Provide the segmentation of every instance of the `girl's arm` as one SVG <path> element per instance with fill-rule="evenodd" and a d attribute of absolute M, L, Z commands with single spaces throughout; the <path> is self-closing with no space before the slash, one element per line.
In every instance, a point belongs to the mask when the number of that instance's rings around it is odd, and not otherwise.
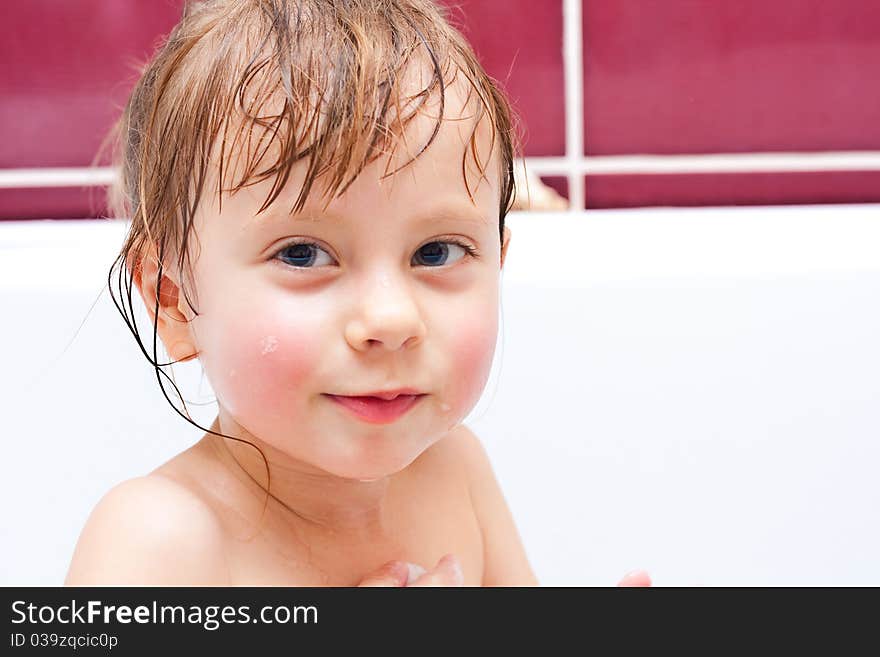
<path fill-rule="evenodd" d="M 478 438 L 465 425 L 459 425 L 457 438 L 469 473 L 469 485 L 473 507 L 482 531 L 484 550 L 484 563 L 483 586 L 539 586 L 538 582 L 531 568 L 514 521 L 495 476 L 486 452 Z"/>
<path fill-rule="evenodd" d="M 212 511 L 186 488 L 162 476 L 155 475 L 130 480 L 115 487 L 105 495 L 92 512 L 79 538 L 65 583 L 73 586 L 92 585 L 229 585 L 229 575 L 222 548 L 221 529 Z"/>

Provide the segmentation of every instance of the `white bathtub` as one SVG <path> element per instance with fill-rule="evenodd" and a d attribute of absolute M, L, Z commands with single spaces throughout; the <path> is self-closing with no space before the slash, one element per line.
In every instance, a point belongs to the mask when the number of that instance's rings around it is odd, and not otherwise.
<path fill-rule="evenodd" d="M 595 211 L 580 215 L 513 215 L 509 220 L 514 236 L 503 280 L 502 328 L 492 378 L 468 423 L 486 444 L 538 577 L 545 585 L 611 585 L 632 568 L 646 568 L 658 585 L 880 585 L 880 481 L 876 475 L 880 451 L 880 205 L 806 207 Z M 122 238 L 122 224 L 106 222 L 0 223 L 0 307 L 4 374 L 0 386 L 4 433 L 2 553 L 5 569 L 0 585 L 54 585 L 62 582 L 76 539 L 90 509 L 115 482 L 147 472 L 201 436 L 167 407 L 154 377 L 104 291 L 76 338 L 66 347 L 103 287 L 107 268 Z M 208 399 L 195 363 L 178 369 L 193 395 Z M 210 421 L 209 405 L 196 415 Z"/>

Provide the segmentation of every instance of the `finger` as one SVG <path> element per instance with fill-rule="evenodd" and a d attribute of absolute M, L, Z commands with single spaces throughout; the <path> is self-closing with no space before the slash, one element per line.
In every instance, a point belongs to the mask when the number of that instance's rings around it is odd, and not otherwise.
<path fill-rule="evenodd" d="M 382 566 L 376 571 L 366 576 L 358 585 L 360 587 L 401 587 L 405 586 L 409 575 L 409 570 L 406 563 L 399 561 L 390 561 Z"/>
<path fill-rule="evenodd" d="M 434 569 L 416 578 L 409 586 L 426 587 L 439 587 L 460 586 L 463 579 L 460 567 L 456 558 L 450 554 L 440 559 Z"/>
<path fill-rule="evenodd" d="M 422 575 L 409 586 L 430 587 L 450 587 L 463 585 L 463 573 L 458 559 L 452 554 L 448 554 L 441 558 L 433 570 Z"/>
<path fill-rule="evenodd" d="M 652 586 L 652 582 L 648 573 L 643 570 L 635 570 L 625 575 L 623 579 L 618 583 L 618 587 L 648 587 Z"/>

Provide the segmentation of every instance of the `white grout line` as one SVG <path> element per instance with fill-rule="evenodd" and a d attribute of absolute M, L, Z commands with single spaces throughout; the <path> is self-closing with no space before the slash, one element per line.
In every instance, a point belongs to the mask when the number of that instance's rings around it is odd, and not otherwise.
<path fill-rule="evenodd" d="M 837 152 L 729 153 L 682 155 L 637 155 L 585 156 L 573 162 L 569 158 L 555 157 L 526 157 L 526 167 L 530 172 L 540 175 L 596 175 L 651 174 L 800 172 L 835 171 L 880 171 L 880 151 L 842 151 Z"/>
<path fill-rule="evenodd" d="M 563 0 L 563 53 L 565 104 L 565 155 L 566 167 L 563 171 L 568 176 L 569 204 L 572 211 L 582 210 L 585 206 L 584 176 L 578 171 L 577 164 L 583 157 L 584 151 L 583 126 L 583 82 L 582 59 L 582 0 Z"/>
<path fill-rule="evenodd" d="M 642 155 L 590 156 L 578 158 L 556 157 L 526 157 L 526 169 L 533 174 L 566 176 L 577 181 L 586 175 L 735 173 L 766 173 L 844 171 L 880 171 L 880 151 L 843 151 L 839 152 L 737 153 L 683 155 Z M 116 180 L 116 171 L 111 167 L 0 169 L 0 188 L 35 188 L 108 186 Z"/>
<path fill-rule="evenodd" d="M 80 167 L 78 168 L 39 168 L 17 169 L 0 169 L 0 188 L 66 187 L 108 186 L 116 180 L 116 170 L 111 167 Z"/>

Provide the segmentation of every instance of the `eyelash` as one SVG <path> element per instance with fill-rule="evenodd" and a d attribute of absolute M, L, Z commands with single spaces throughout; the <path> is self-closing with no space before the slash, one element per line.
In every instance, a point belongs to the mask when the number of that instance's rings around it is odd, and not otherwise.
<path fill-rule="evenodd" d="M 453 244 L 462 248 L 465 252 L 465 257 L 478 258 L 480 254 L 476 248 L 467 243 L 456 238 L 444 237 L 426 243 L 419 247 L 420 249 L 429 244 L 437 243 L 446 244 Z M 297 245 L 303 245 L 314 246 L 318 248 L 322 248 L 319 244 L 306 240 L 295 240 L 281 246 L 273 255 L 273 260 L 277 260 L 286 267 L 299 270 L 312 269 L 315 267 L 301 267 L 283 262 L 278 257 L 284 250 Z M 427 268 L 436 269 L 442 267 L 443 265 L 432 267 L 424 266 Z"/>

